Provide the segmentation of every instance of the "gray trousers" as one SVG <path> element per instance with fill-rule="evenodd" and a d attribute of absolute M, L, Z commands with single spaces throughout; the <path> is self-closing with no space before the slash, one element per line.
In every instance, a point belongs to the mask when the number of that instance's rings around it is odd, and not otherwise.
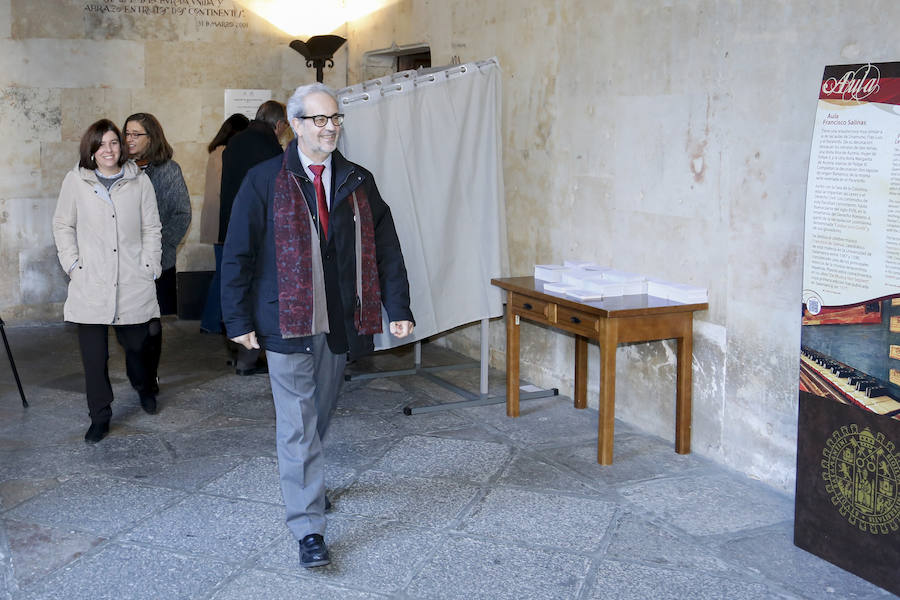
<path fill-rule="evenodd" d="M 329 350 L 324 333 L 313 337 L 312 353 L 283 354 L 267 351 L 269 374 L 276 413 L 276 444 L 281 487 L 286 510 L 286 524 L 297 540 L 314 533 L 325 535 L 325 463 L 322 441 L 327 430 L 343 378 L 346 354 L 335 355 Z"/>

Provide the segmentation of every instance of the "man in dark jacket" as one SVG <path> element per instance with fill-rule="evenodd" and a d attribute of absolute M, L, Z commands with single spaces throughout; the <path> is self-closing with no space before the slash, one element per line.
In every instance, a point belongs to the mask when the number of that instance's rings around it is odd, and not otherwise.
<path fill-rule="evenodd" d="M 220 197 L 220 211 L 218 243 L 224 244 L 230 220 L 234 199 L 247 172 L 254 166 L 263 161 L 282 154 L 282 149 L 279 139 L 288 126 L 284 104 L 270 99 L 259 106 L 255 118 L 245 130 L 232 137 L 228 142 L 222 156 L 222 173 Z M 259 349 L 247 349 L 237 344 L 231 351 L 236 352 L 235 371 L 238 375 L 252 375 L 258 372 L 265 372 Z"/>
<path fill-rule="evenodd" d="M 288 116 L 296 136 L 283 155 L 261 163 L 249 171 L 235 199 L 222 262 L 222 308 L 228 337 L 247 348 L 266 348 L 276 416 L 276 444 L 287 525 L 299 542 L 300 565 L 310 568 L 331 562 L 324 540 L 326 504 L 322 443 L 342 380 L 348 353 L 352 359 L 373 350 L 372 334 L 380 332 L 382 304 L 388 316 L 391 333 L 400 339 L 412 333 L 414 326 L 405 264 L 389 207 L 381 198 L 371 173 L 346 159 L 335 149 L 343 120 L 334 92 L 319 83 L 298 88 L 288 103 Z"/>

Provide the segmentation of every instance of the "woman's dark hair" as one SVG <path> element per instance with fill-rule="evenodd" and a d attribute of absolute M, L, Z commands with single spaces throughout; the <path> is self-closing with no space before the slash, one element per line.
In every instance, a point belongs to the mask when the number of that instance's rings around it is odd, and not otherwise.
<path fill-rule="evenodd" d="M 127 124 L 132 121 L 139 122 L 149 136 L 149 144 L 143 156 L 137 158 L 148 160 L 152 164 L 157 165 L 165 162 L 171 159 L 173 155 L 173 149 L 166 139 L 161 125 L 154 115 L 147 113 L 136 113 L 131 115 L 125 120 L 125 124 L 123 130 L 127 129 Z"/>
<path fill-rule="evenodd" d="M 232 115 L 225 120 L 216 134 L 208 146 L 208 152 L 213 152 L 217 147 L 226 145 L 228 141 L 232 136 L 248 127 L 249 123 L 249 119 L 243 114 L 237 113 Z"/>
<path fill-rule="evenodd" d="M 107 119 L 102 119 L 90 125 L 81 138 L 79 150 L 79 167 L 92 170 L 96 168 L 96 164 L 93 158 L 94 153 L 100 148 L 103 136 L 108 132 L 113 131 L 118 139 L 120 150 L 120 155 L 117 163 L 119 167 L 124 164 L 128 159 L 121 133 L 115 124 L 111 121 Z"/>

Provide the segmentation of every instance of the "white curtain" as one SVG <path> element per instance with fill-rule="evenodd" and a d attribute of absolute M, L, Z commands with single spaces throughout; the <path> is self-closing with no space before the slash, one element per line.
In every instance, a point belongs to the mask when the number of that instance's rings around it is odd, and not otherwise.
<path fill-rule="evenodd" d="M 384 349 L 420 340 L 468 323 L 502 315 L 502 292 L 490 284 L 490 279 L 509 274 L 500 139 L 501 100 L 500 96 L 501 74 L 498 62 L 494 59 L 475 63 L 467 63 L 424 75 L 412 70 L 349 87 L 339 91 L 340 109 L 346 115 L 340 151 L 349 159 L 372 171 L 381 194 L 391 208 L 409 275 L 412 310 L 416 320 L 415 337 L 399 340 L 389 335 L 386 314 L 383 334 L 375 337 L 376 349 Z"/>

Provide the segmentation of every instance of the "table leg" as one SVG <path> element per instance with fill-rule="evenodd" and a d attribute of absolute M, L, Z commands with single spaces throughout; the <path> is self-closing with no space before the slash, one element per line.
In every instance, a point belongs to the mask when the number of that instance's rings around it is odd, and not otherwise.
<path fill-rule="evenodd" d="M 587 338 L 577 335 L 575 337 L 575 381 L 574 408 L 579 409 L 584 409 L 587 405 L 586 393 L 587 387 L 588 343 Z"/>
<path fill-rule="evenodd" d="M 506 383 L 507 407 L 507 416 L 512 417 L 519 417 L 519 392 L 520 378 L 519 367 L 520 343 L 518 317 L 511 312 L 513 296 L 512 292 L 508 292 L 506 324 L 506 344 L 507 348 L 506 365 L 507 379 Z"/>
<path fill-rule="evenodd" d="M 615 374 L 616 354 L 617 326 L 614 319 L 606 319 L 599 341 L 600 349 L 600 386 L 599 409 L 598 444 L 598 462 L 603 465 L 611 465 L 613 461 L 614 431 Z"/>
<path fill-rule="evenodd" d="M 683 337 L 677 339 L 676 403 L 676 430 L 675 449 L 678 454 L 690 454 L 692 421 L 692 343 L 691 320 L 689 319 L 688 330 Z"/>

